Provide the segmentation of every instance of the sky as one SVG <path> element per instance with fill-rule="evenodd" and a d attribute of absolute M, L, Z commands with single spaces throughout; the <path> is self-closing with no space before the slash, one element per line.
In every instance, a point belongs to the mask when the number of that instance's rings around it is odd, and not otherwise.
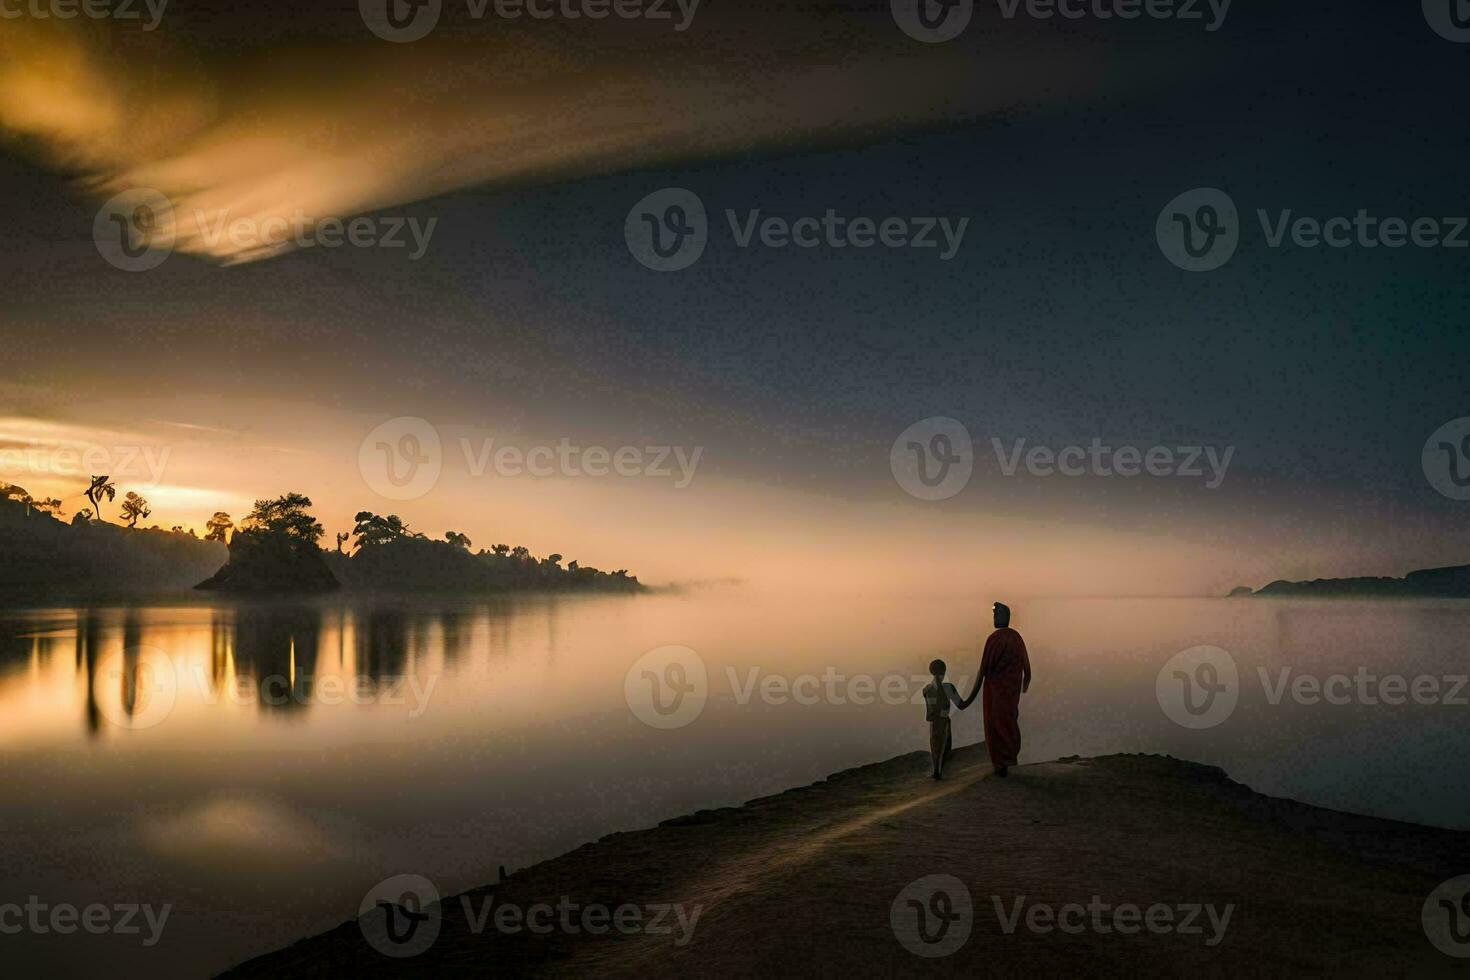
<path fill-rule="evenodd" d="M 1422 458 L 1430 434 L 1467 416 L 1466 247 L 1305 247 L 1272 229 L 1302 217 L 1434 218 L 1447 234 L 1470 208 L 1459 174 L 1467 136 L 1454 111 L 1470 48 L 1438 34 L 1420 6 L 1317 2 L 1209 8 L 1200 20 L 1141 18 L 1040 18 L 991 0 L 952 41 L 925 44 L 905 34 L 887 3 L 704 3 L 682 19 L 503 19 L 448 0 L 429 35 L 401 44 L 374 35 L 357 6 L 173 2 L 157 22 L 0 17 L 0 342 L 0 478 L 79 507 L 86 449 L 154 504 L 149 523 L 198 527 L 218 508 L 240 517 L 257 497 L 307 492 L 331 535 L 361 510 L 398 513 L 423 532 L 466 531 L 479 548 L 503 541 L 664 582 L 735 578 L 777 586 L 947 594 L 1198 595 L 1285 578 L 1391 573 L 1470 560 L 1465 502 L 1438 490 Z M 1220 267 L 1197 272 L 1174 265 L 1159 242 L 1176 198 L 1197 188 L 1219 188 L 1236 207 L 1237 250 Z M 906 490 L 890 451 L 912 425 L 929 446 L 936 417 L 960 423 L 974 448 L 970 480 L 940 500 Z M 1017 451 L 1094 445 L 1199 454 L 1202 476 L 1006 470 Z M 708 214 L 705 250 L 685 269 L 655 271 L 629 246 L 646 215 L 666 219 L 665 188 L 687 191 Z M 104 255 L 111 201 L 145 187 L 173 247 L 155 268 L 128 272 Z M 821 220 L 898 219 L 911 236 L 932 223 L 936 248 L 781 243 L 750 222 Z M 636 449 L 638 475 L 515 474 L 486 463 L 497 447 Z M 378 447 L 424 431 L 439 442 L 433 485 L 408 499 L 381 478 Z M 260 242 L 299 217 L 306 229 L 363 219 L 363 246 Z"/>

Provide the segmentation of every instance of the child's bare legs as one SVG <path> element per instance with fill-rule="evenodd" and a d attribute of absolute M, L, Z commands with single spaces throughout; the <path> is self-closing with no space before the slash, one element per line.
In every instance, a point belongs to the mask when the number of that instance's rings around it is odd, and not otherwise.
<path fill-rule="evenodd" d="M 951 726 L 948 718 L 943 718 L 930 722 L 930 748 L 933 767 L 932 777 L 936 779 L 942 778 L 943 765 L 951 751 Z"/>

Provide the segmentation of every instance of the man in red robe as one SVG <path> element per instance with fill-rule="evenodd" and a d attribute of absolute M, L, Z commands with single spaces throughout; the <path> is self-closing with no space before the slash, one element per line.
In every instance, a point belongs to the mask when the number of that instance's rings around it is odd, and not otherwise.
<path fill-rule="evenodd" d="M 997 776 L 1006 778 L 1009 767 L 1016 764 L 1021 742 L 1019 726 L 1019 702 L 1021 694 L 1028 690 L 1032 675 L 1026 647 L 1020 634 L 1010 627 L 1010 608 L 997 601 L 993 607 L 995 629 L 985 643 L 981 666 L 972 691 L 965 703 L 972 702 L 983 686 L 983 708 L 985 741 Z"/>

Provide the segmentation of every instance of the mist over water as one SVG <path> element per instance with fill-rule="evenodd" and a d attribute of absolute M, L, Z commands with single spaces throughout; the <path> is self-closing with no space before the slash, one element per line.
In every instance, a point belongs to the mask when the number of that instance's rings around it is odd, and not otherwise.
<path fill-rule="evenodd" d="M 12 935 L 5 942 L 70 967 L 197 977 L 352 918 L 368 887 L 391 873 L 425 874 L 445 897 L 614 831 L 640 828 L 700 808 L 732 805 L 926 746 L 920 693 L 929 659 L 944 657 L 960 690 L 968 692 L 988 627 L 988 601 L 868 596 L 810 598 L 731 587 L 643 596 L 173 604 L 0 611 L 0 753 L 10 786 L 0 803 L 6 846 L 4 890 L 82 906 L 102 899 L 174 906 L 162 941 L 146 949 L 138 936 Z M 1470 602 L 1039 599 L 1007 599 L 1029 648 L 1036 679 L 1022 702 L 1023 764 L 1070 755 L 1157 751 L 1219 766 L 1256 790 L 1330 807 L 1468 829 L 1460 788 L 1470 771 L 1463 637 L 1470 634 Z M 1238 671 L 1235 708 L 1211 727 L 1184 728 L 1162 708 L 1175 654 L 1203 645 L 1222 649 Z M 697 684 L 694 673 L 632 670 L 649 652 L 673 645 L 692 651 L 706 678 L 703 707 L 671 728 L 653 727 L 630 705 L 645 683 Z M 956 716 L 956 745 L 980 740 L 980 705 Z M 678 692 L 649 691 L 667 709 Z"/>

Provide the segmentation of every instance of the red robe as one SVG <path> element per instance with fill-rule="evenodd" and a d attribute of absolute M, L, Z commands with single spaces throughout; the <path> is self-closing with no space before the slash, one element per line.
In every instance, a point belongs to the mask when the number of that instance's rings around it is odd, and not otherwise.
<path fill-rule="evenodd" d="M 1022 636 L 1009 626 L 994 630 L 985 643 L 981 668 L 985 741 L 994 767 L 1016 765 L 1021 743 L 1019 724 L 1019 704 L 1023 683 L 1029 683 L 1031 672 L 1028 655 Z"/>

